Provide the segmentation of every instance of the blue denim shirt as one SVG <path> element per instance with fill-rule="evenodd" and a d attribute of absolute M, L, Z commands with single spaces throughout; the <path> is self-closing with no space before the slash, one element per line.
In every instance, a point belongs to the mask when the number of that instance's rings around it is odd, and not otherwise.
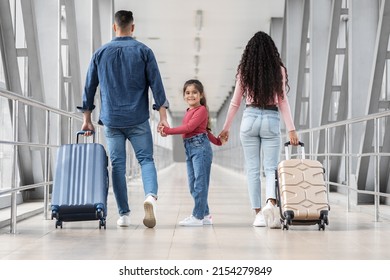
<path fill-rule="evenodd" d="M 101 109 L 99 121 L 105 125 L 114 128 L 122 128 L 127 127 L 145 122 L 149 117 L 149 87 L 151 88 L 155 103 L 152 107 L 158 111 L 161 106 L 167 107 L 169 106 L 162 83 L 161 77 L 155 57 L 151 49 L 131 37 L 116 37 L 110 42 L 102 46 L 93 54 L 87 74 L 83 96 L 83 106 L 77 108 L 82 111 L 91 111 L 95 108 L 94 101 L 95 96 L 98 85 L 100 85 Z"/>

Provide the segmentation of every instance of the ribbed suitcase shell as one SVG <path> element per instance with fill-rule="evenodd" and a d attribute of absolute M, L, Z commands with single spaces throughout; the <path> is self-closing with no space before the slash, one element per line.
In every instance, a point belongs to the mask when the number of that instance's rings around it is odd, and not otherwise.
<path fill-rule="evenodd" d="M 57 158 L 53 186 L 51 207 L 52 211 L 52 218 L 56 218 L 60 223 L 55 225 L 62 225 L 62 221 L 102 220 L 105 226 L 105 219 L 107 212 L 108 176 L 108 161 L 105 149 L 101 144 L 95 143 L 78 143 L 76 144 L 67 144 L 60 147 L 57 153 Z"/>

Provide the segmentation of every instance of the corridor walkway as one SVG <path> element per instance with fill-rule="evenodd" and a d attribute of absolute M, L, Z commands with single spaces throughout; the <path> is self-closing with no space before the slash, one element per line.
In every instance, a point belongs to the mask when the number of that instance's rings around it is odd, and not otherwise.
<path fill-rule="evenodd" d="M 9 227 L 0 228 L 0 260 L 6 260 L 224 260 L 390 260 L 390 220 L 374 221 L 374 216 L 361 208 L 348 213 L 342 203 L 343 197 L 330 193 L 331 209 L 329 218 L 330 222 L 325 231 L 318 231 L 317 226 L 293 226 L 288 230 L 257 228 L 251 226 L 254 216 L 249 206 L 245 177 L 240 174 L 234 174 L 217 165 L 213 165 L 209 200 L 214 222 L 214 226 L 194 227 L 180 227 L 177 223 L 191 213 L 193 203 L 187 188 L 185 164 L 177 163 L 159 172 L 160 185 L 157 218 L 157 226 L 153 229 L 145 228 L 142 223 L 143 215 L 143 191 L 139 180 L 129 183 L 129 192 L 132 209 L 130 228 L 116 228 L 117 214 L 113 194 L 109 193 L 109 210 L 106 230 L 98 230 L 98 221 L 78 222 L 64 222 L 63 228 L 55 229 L 55 220 L 45 220 L 41 214 L 18 223 L 16 236 L 9 233 Z"/>

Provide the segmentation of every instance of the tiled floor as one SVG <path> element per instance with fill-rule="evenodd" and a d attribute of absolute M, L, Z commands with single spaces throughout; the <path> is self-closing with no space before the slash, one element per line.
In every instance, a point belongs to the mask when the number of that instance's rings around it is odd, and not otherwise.
<path fill-rule="evenodd" d="M 362 207 L 348 213 L 340 202 L 344 197 L 330 193 L 331 210 L 329 218 L 330 222 L 325 231 L 319 231 L 317 226 L 292 226 L 288 231 L 284 230 L 251 227 L 254 217 L 249 205 L 245 177 L 239 174 L 233 174 L 218 166 L 213 166 L 209 202 L 214 221 L 214 226 L 194 227 L 180 227 L 177 223 L 191 213 L 193 203 L 187 188 L 185 164 L 178 163 L 159 172 L 159 192 L 157 226 L 153 229 L 145 228 L 142 223 L 143 215 L 143 191 L 139 180 L 129 183 L 129 191 L 132 209 L 130 228 L 116 228 L 117 214 L 113 194 L 109 193 L 109 211 L 107 221 L 107 229 L 98 229 L 98 221 L 78 222 L 64 222 L 63 228 L 55 229 L 55 220 L 45 220 L 41 214 L 17 223 L 17 234 L 10 234 L 8 226 L 0 229 L 0 260 L 309 260 L 390 260 L 390 222 L 386 217 L 375 223 L 373 213 L 369 214 Z"/>

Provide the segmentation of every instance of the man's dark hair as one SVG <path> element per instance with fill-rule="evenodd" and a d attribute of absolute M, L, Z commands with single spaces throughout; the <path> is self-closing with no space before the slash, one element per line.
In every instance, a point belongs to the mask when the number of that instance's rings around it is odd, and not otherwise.
<path fill-rule="evenodd" d="M 119 28 L 120 27 L 121 29 L 125 29 L 129 27 L 133 22 L 134 21 L 133 14 L 131 11 L 120 10 L 115 13 L 115 22 Z"/>

